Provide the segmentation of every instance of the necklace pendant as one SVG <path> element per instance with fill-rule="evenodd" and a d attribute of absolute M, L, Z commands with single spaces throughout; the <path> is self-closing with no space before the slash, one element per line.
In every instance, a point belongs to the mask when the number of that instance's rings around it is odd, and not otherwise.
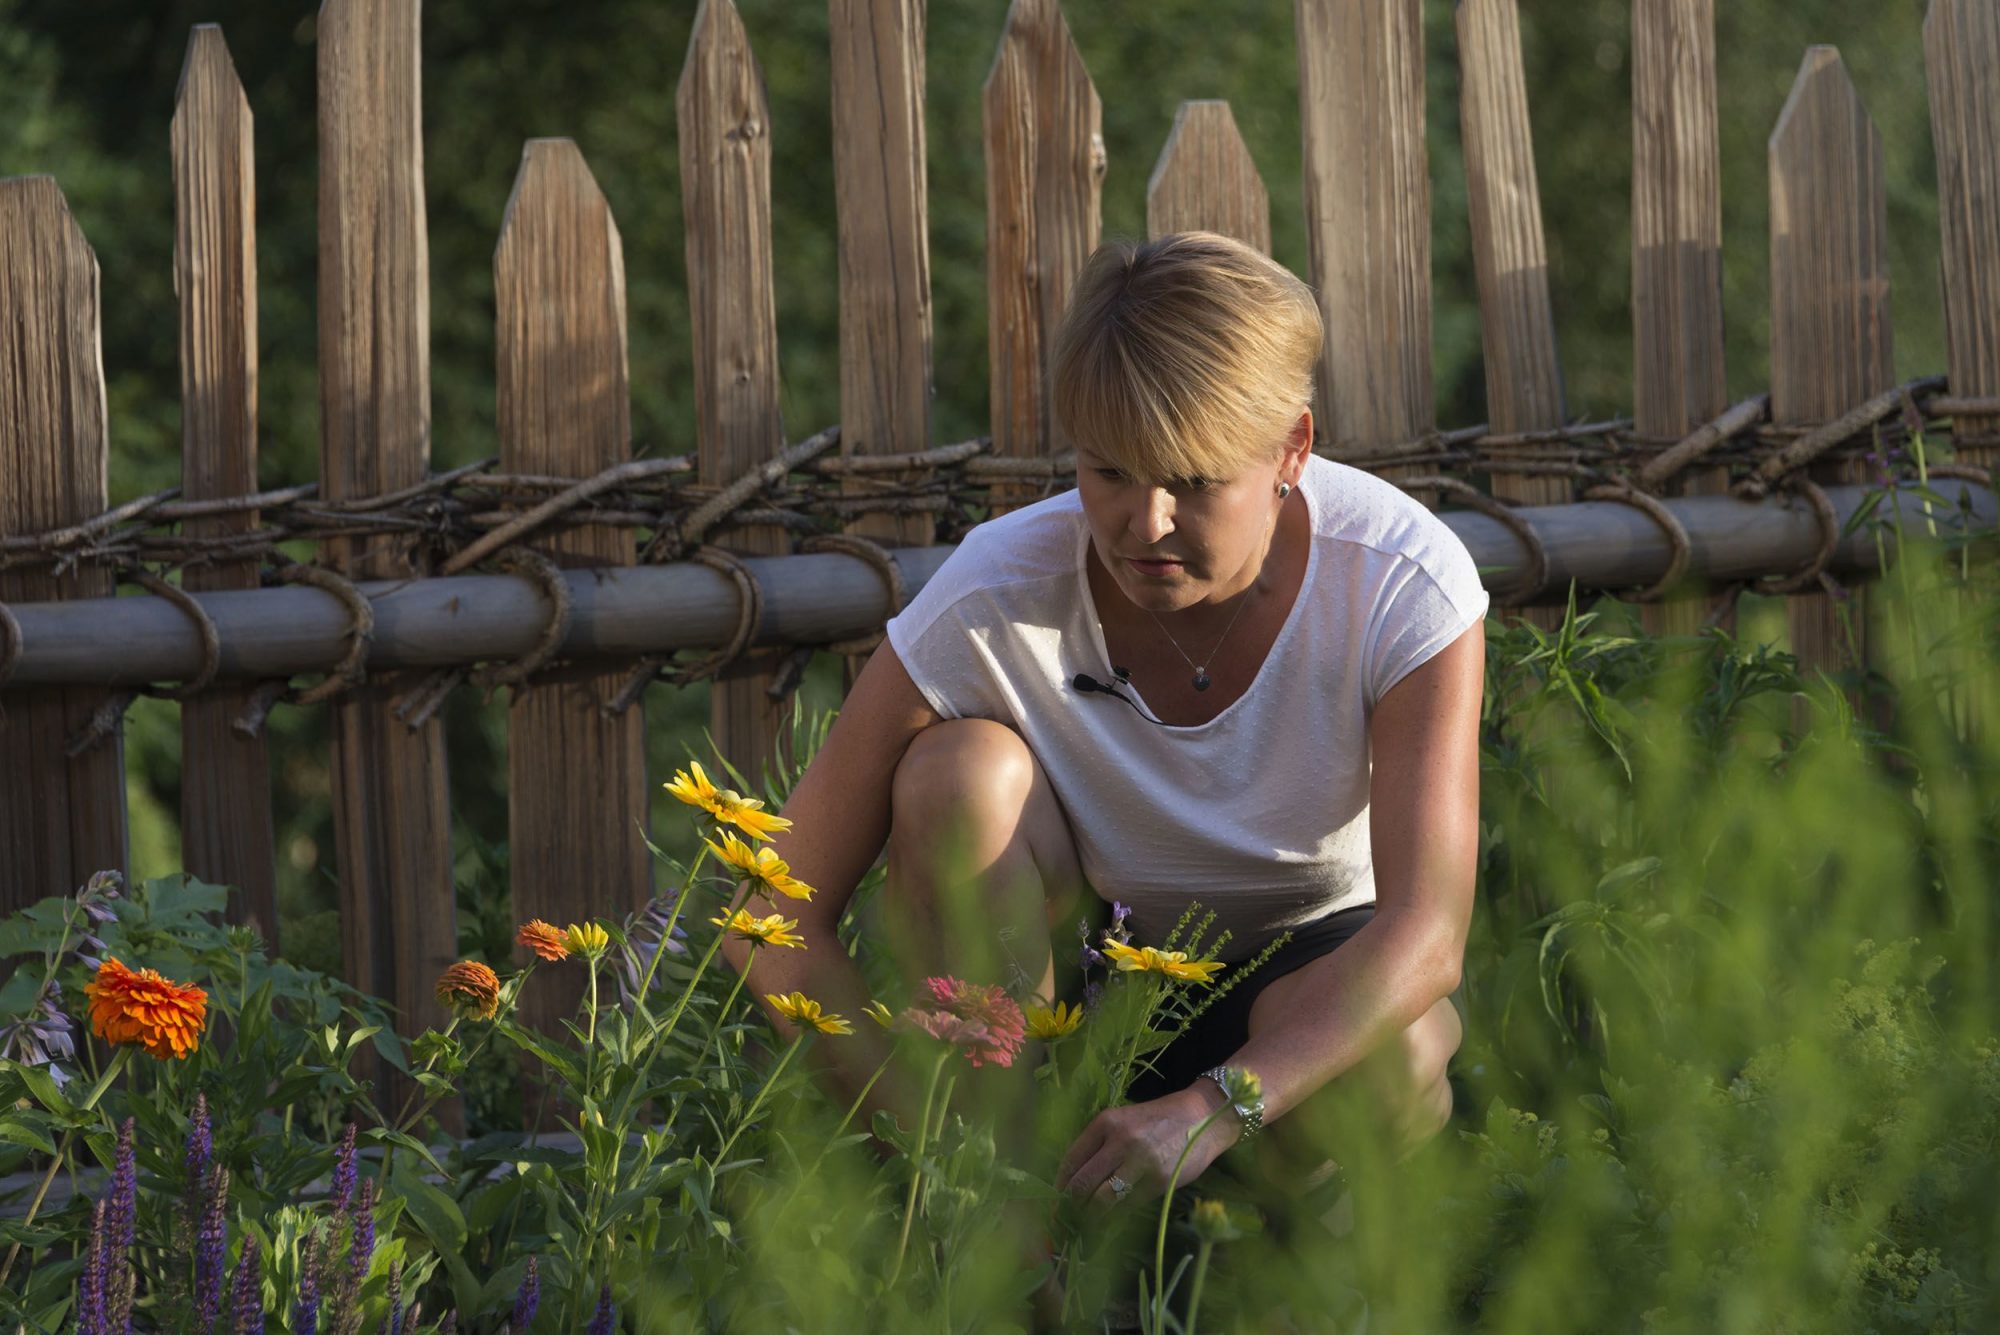
<path fill-rule="evenodd" d="M 1198 668 L 1192 683 L 1196 691 L 1206 691 L 1212 683 L 1210 678 L 1204 668 Z"/>

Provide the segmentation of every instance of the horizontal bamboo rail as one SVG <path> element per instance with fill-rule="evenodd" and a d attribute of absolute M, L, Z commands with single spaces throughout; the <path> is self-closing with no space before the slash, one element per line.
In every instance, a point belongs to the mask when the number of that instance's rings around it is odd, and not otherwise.
<path fill-rule="evenodd" d="M 190 678 L 200 670 L 203 643 L 195 619 L 163 597 L 128 597 L 11 605 L 22 645 L 4 688 L 83 683 L 122 686 Z M 505 574 L 359 582 L 375 613 L 366 663 L 370 670 L 443 667 L 523 657 L 534 650 L 551 616 L 548 603 L 533 580 Z M 571 603 L 561 658 L 625 659 L 724 645 L 738 628 L 739 587 L 724 572 L 693 563 L 562 572 Z M 217 679 L 278 677 L 332 670 L 347 652 L 351 616 L 340 598 L 317 587 L 287 587 L 193 595 L 214 624 L 222 650 Z M 824 644 L 877 627 L 891 611 L 883 578 L 864 560 L 842 553 L 746 558 L 742 564 L 762 589 L 762 612 L 751 645 Z M 1572 579 L 1584 587 L 1614 589 L 1648 585 L 1666 573 L 1673 553 L 1665 529 L 1641 507 L 1606 499 L 1513 510 L 1540 541 L 1547 561 L 1544 597 L 1559 597 Z M 1729 496 L 1698 496 L 1660 502 L 1689 536 L 1688 572 L 1720 583 L 1806 566 L 1820 549 L 1822 522 L 1811 507 L 1789 497 L 1752 502 Z M 1497 592 L 1516 587 L 1532 556 L 1508 524 L 1481 511 L 1451 510 L 1439 516 L 1460 537 Z M 937 546 L 889 550 L 908 591 L 920 589 L 954 548 Z M 1827 568 L 1838 574 L 1874 570 L 1877 561 L 1873 536 L 1861 528 L 1840 541 Z M 1975 524 L 1992 525 L 2000 513 L 1991 489 L 1956 479 L 1936 483 L 1942 496 L 1969 499 Z M 1884 521 L 1923 527 L 1923 505 L 1907 492 L 1897 492 L 1876 511 Z M 1870 494 L 1869 487 L 1849 485 L 1824 488 L 1841 527 Z"/>

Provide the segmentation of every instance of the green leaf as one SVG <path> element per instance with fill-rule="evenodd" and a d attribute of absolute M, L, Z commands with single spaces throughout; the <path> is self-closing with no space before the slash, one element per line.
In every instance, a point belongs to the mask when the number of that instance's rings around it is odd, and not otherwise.
<path fill-rule="evenodd" d="M 391 1145 L 407 1149 L 416 1154 L 442 1176 L 446 1171 L 427 1145 L 409 1134 L 389 1128 L 377 1127 L 362 1133 L 361 1138 L 364 1142 Z"/>
<path fill-rule="evenodd" d="M 57 1151 L 54 1140 L 28 1118 L 34 1117 L 33 1113 L 16 1113 L 0 1123 L 0 1141 L 22 1145 L 53 1156 Z"/>

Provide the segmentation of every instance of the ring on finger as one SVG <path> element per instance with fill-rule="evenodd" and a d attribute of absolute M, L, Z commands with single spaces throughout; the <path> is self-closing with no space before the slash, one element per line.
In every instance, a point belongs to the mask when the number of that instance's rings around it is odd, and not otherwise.
<path fill-rule="evenodd" d="M 1111 1188 L 1115 1200 L 1123 1200 L 1132 1189 L 1131 1184 L 1115 1174 L 1108 1179 L 1107 1184 Z"/>

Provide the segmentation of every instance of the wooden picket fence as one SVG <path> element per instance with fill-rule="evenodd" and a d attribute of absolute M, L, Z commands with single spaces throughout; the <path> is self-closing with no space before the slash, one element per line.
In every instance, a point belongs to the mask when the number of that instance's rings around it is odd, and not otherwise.
<path fill-rule="evenodd" d="M 1363 464 L 1435 436 L 1421 0 L 1298 0 L 1306 234 L 1327 333 L 1315 413 L 1330 453 Z M 417 0 L 325 0 L 319 21 L 321 500 L 387 497 L 430 476 L 429 334 Z M 927 234 L 923 0 L 829 0 L 840 296 L 841 454 L 903 455 L 931 448 L 932 340 Z M 1050 415 L 1045 353 L 1075 277 L 1100 240 L 1101 105 L 1055 0 L 1014 0 L 984 92 L 993 452 L 1007 458 L 1051 458 L 1068 449 Z M 546 138 L 527 143 L 495 249 L 500 467 L 511 473 L 585 478 L 631 457 L 621 233 L 576 143 Z M 751 39 L 730 0 L 702 0 L 676 95 L 702 481 L 720 486 L 783 449 L 771 239 L 771 123 Z M 1833 47 L 1813 47 L 1771 137 L 1772 422 L 1805 428 L 1892 387 L 1881 142 Z M 1713 0 L 1634 0 L 1634 434 L 1673 442 L 1725 414 Z M 194 29 L 172 126 L 187 499 L 247 496 L 257 479 L 257 330 L 251 112 L 218 28 Z M 390 712 L 408 674 L 392 672 L 328 699 L 345 975 L 422 1023 L 438 1019 L 428 988 L 456 953 L 445 749 L 436 718 L 411 726 Z M 95 259 L 52 180 L 0 180 L 0 536 L 60 529 L 106 510 L 106 430 Z M 561 920 L 626 913 L 651 895 L 642 709 L 606 710 L 620 673 L 608 671 L 521 694 L 511 703 L 508 781 L 513 915 Z M 1515 0 L 1460 0 L 1457 55 L 1492 432 L 1527 436 L 1565 424 Z M 2000 0 L 1932 0 L 1925 35 L 1941 205 L 1951 395 L 1960 463 L 1990 465 L 2000 437 Z M 128 860 L 118 739 L 68 755 L 105 690 L 68 684 L 0 692 L 0 911 L 67 889 Z M 221 683 L 183 700 L 182 830 L 187 871 L 241 888 L 240 915 L 277 928 L 266 741 L 233 728 L 255 686 Z M 1216 230 L 1269 250 L 1269 197 L 1224 102 L 1185 103 L 1147 187 L 1148 231 Z M 714 726 L 728 754 L 755 763 L 780 727 L 766 656 L 715 689 Z M 352 579 L 426 576 L 422 549 L 395 531 L 325 539 L 319 563 Z M 102 568 L 12 568 L 0 560 L 0 605 L 109 596 L 114 578 Z M 586 524 L 536 536 L 528 545 L 563 566 L 629 567 L 638 559 L 630 527 Z M 1841 656 L 1825 593 L 1791 598 L 1793 642 L 1810 663 Z M 1569 478 L 1493 473 L 1495 495 L 1536 506 L 1570 500 Z M 851 530 L 889 544 L 931 541 L 929 516 L 873 514 Z M 189 566 L 187 591 L 258 588 L 257 561 Z M 742 524 L 711 539 L 743 553 L 791 550 L 780 528 Z M 1711 612 L 1699 593 L 1646 609 L 1655 626 L 1686 629 Z M 252 531 L 256 511 L 201 520 L 207 532 Z M 1720 492 L 1727 472 L 1710 466 L 1682 479 L 1689 491 Z"/>

